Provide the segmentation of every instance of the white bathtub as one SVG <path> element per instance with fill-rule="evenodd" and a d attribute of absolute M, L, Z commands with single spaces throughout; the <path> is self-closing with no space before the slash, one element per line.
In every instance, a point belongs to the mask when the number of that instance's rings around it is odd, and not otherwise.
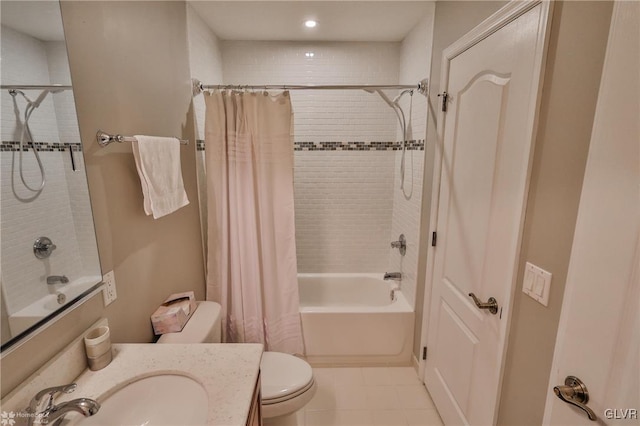
<path fill-rule="evenodd" d="M 47 295 L 25 307 L 19 311 L 8 316 L 8 323 L 12 336 L 16 336 L 43 319 L 52 314 L 63 306 L 69 303 L 96 284 L 102 280 L 102 276 L 86 276 L 74 280 L 66 284 L 57 285 L 57 290 Z M 63 293 L 64 299 L 60 304 L 58 298 Z"/>
<path fill-rule="evenodd" d="M 307 360 L 314 365 L 347 365 L 351 364 L 366 365 L 392 364 L 399 365 L 409 365 L 411 360 L 412 343 L 414 326 L 414 313 L 401 291 L 394 291 L 395 300 L 391 300 L 391 292 L 397 283 L 393 281 L 384 281 L 381 274 L 299 274 L 300 312 Z"/>

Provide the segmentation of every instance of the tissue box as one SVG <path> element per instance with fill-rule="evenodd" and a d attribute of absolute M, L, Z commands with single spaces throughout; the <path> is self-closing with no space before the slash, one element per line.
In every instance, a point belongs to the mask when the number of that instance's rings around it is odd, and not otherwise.
<path fill-rule="evenodd" d="M 181 331 L 195 310 L 197 305 L 195 300 L 194 291 L 179 293 L 170 295 L 156 311 L 151 316 L 151 320 L 155 334 L 159 335 L 172 332 L 177 332 Z"/>

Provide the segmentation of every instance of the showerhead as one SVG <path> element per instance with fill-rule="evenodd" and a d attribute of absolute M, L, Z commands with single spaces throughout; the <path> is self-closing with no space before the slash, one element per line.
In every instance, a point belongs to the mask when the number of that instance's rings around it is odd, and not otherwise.
<path fill-rule="evenodd" d="M 376 93 L 393 109 L 395 109 L 394 105 L 395 101 L 391 101 L 385 93 L 380 90 L 375 90 Z"/>
<path fill-rule="evenodd" d="M 10 89 L 8 90 L 9 94 L 13 97 L 15 97 L 19 94 L 20 94 L 24 97 L 25 95 L 23 91 L 16 89 Z"/>
<path fill-rule="evenodd" d="M 44 89 L 36 99 L 35 101 L 29 101 L 30 105 L 32 105 L 33 108 L 35 108 L 39 107 L 42 102 L 51 91 L 52 90 L 46 89 Z"/>
<path fill-rule="evenodd" d="M 401 99 L 404 94 L 409 93 L 412 95 L 413 95 L 413 89 L 406 89 L 401 92 L 394 98 L 392 102 L 397 105 L 397 102 Z"/>
<path fill-rule="evenodd" d="M 50 89 L 44 89 L 38 96 L 34 102 L 21 90 L 15 89 L 9 89 L 9 94 L 14 97 L 15 97 L 19 94 L 25 99 L 31 108 L 38 108 L 43 101 L 49 93 L 56 94 L 64 91 L 64 88 L 54 88 Z"/>

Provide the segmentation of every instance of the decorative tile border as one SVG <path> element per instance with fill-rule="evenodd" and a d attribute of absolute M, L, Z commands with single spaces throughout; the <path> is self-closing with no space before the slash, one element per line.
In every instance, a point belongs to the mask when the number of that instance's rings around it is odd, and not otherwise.
<path fill-rule="evenodd" d="M 294 142 L 294 151 L 393 151 L 402 150 L 402 143 L 399 141 L 387 141 L 383 142 L 375 141 L 366 142 L 362 141 L 348 141 L 344 142 Z M 409 150 L 424 150 L 424 140 L 412 140 L 407 142 L 406 148 Z"/>
<path fill-rule="evenodd" d="M 41 142 L 36 142 L 32 143 L 27 143 L 23 144 L 23 152 L 33 150 L 32 145 L 35 145 L 35 149 L 39 152 L 62 152 L 69 151 L 80 152 L 82 151 L 82 147 L 81 143 Z M 0 141 L 0 152 L 19 152 L 19 141 Z"/>
<path fill-rule="evenodd" d="M 297 151 L 395 151 L 402 150 L 402 145 L 400 141 L 391 141 L 383 142 L 373 141 L 369 142 L 359 141 L 333 142 L 311 142 L 305 141 L 303 142 L 294 142 L 294 150 Z M 411 140 L 407 142 L 406 150 L 424 150 L 425 140 L 420 138 L 419 140 Z M 205 151 L 204 140 L 197 140 L 197 151 Z"/>

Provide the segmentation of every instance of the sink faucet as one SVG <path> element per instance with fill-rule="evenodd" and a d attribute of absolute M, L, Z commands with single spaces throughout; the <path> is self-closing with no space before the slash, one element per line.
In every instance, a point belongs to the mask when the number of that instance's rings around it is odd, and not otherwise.
<path fill-rule="evenodd" d="M 389 280 L 400 281 L 402 278 L 402 273 L 400 272 L 386 272 L 383 279 L 385 280 Z"/>
<path fill-rule="evenodd" d="M 65 284 L 69 282 L 69 280 L 67 276 L 63 275 L 62 276 L 52 275 L 53 276 L 48 276 L 46 280 L 48 285 L 51 285 L 59 283 Z"/>
<path fill-rule="evenodd" d="M 47 388 L 37 393 L 32 399 L 29 406 L 26 411 L 31 414 L 28 419 L 28 426 L 33 426 L 37 417 L 39 423 L 51 424 L 55 426 L 59 425 L 67 413 L 73 411 L 78 412 L 87 417 L 94 415 L 98 412 L 100 405 L 96 401 L 86 398 L 80 398 L 54 405 L 53 400 L 56 394 L 61 393 L 71 393 L 77 388 L 76 382 L 71 384 Z M 40 411 L 41 402 L 46 398 L 46 406 Z"/>

